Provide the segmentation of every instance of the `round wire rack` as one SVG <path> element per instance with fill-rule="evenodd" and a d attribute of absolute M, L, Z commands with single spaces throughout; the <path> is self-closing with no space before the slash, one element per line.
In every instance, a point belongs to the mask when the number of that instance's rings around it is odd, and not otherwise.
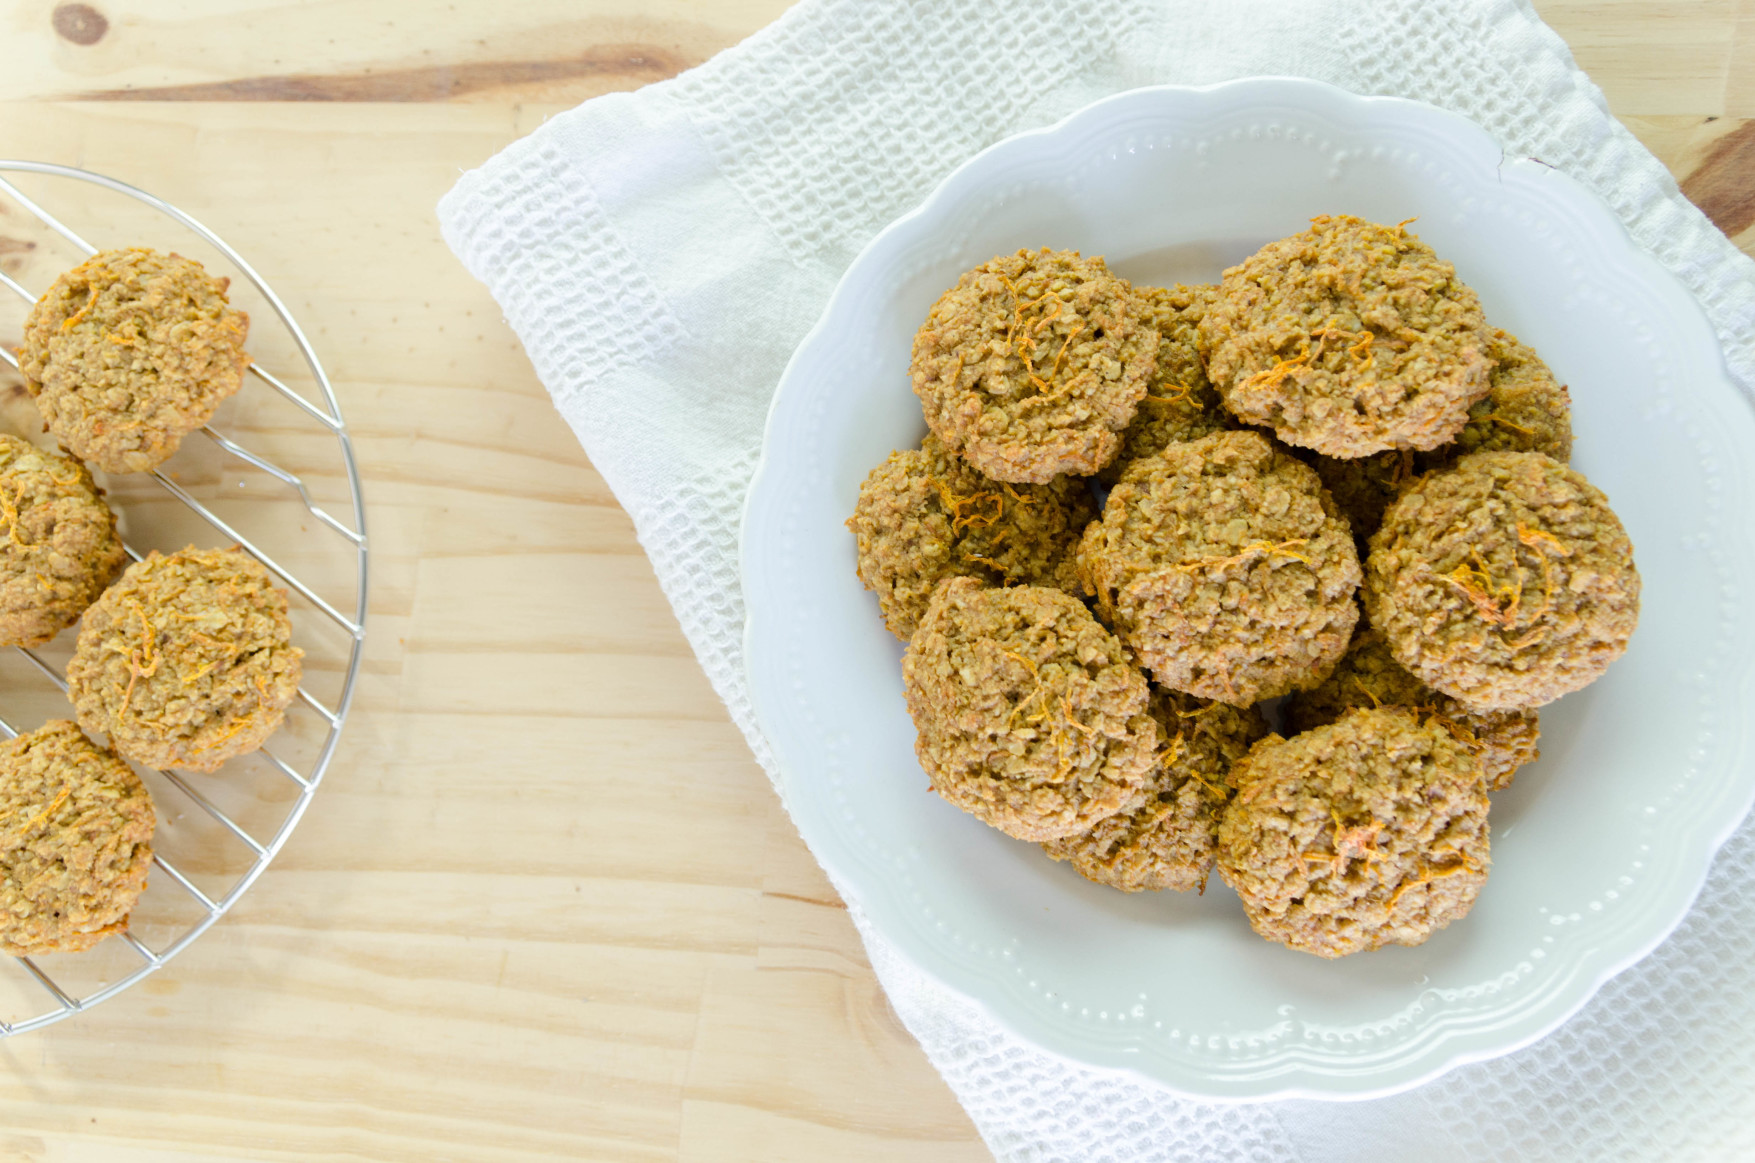
<path fill-rule="evenodd" d="M 90 1008 L 158 971 L 234 906 L 285 844 L 312 799 L 333 757 L 356 690 L 365 642 L 368 560 L 362 491 L 351 439 L 329 380 L 312 346 L 281 299 L 237 251 L 187 213 L 150 194 L 100 174 L 48 163 L 0 159 L 0 298 L 17 310 L 0 316 L 0 363 L 17 372 L 16 345 L 24 316 L 53 276 L 98 250 L 63 219 L 76 216 L 116 245 L 146 245 L 198 258 L 215 274 L 233 273 L 230 297 L 252 315 L 250 381 L 172 459 L 151 473 L 101 478 L 119 515 L 129 557 L 204 541 L 237 546 L 258 560 L 291 591 L 295 642 L 306 651 L 303 686 L 269 746 L 233 760 L 211 775 L 137 769 L 153 794 L 159 823 L 154 840 L 154 873 L 129 919 L 128 931 L 83 953 L 0 959 L 0 1038 L 36 1029 Z M 71 631 L 46 646 L 0 656 L 0 734 L 11 737 L 48 719 L 71 717 L 63 674 L 73 635 Z M 0 365 L 0 419 L 21 433 L 40 423 L 19 382 L 8 385 Z M 13 182 L 14 174 L 31 187 L 35 199 Z"/>

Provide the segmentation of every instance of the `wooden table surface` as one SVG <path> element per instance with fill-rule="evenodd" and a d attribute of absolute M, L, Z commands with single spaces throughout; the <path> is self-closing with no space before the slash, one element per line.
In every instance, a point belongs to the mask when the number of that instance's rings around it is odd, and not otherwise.
<path fill-rule="evenodd" d="M 623 514 L 558 417 L 494 304 L 439 241 L 432 207 L 458 174 L 580 99 L 669 77 L 772 21 L 787 0 L 580 0 L 444 7 L 385 0 L 318 3 L 23 0 L 0 11 L 0 156 L 62 162 L 121 177 L 179 204 L 235 243 L 286 297 L 327 360 L 357 444 L 369 508 L 374 576 L 367 661 L 354 715 L 326 783 L 278 861 L 228 917 L 155 978 L 78 1018 L 0 1043 L 0 1160 L 239 1158 L 714 1160 L 987 1159 L 973 1128 L 883 999 L 843 909 L 796 836 L 687 648 Z M 1755 0 L 1537 0 L 1622 117 L 1726 232 L 1755 249 Z M 0 219 L 0 268 L 17 275 L 41 260 L 15 219 Z M 253 409 L 234 418 L 255 436 L 303 454 Z M 0 366 L 0 395 L 17 397 L 17 379 Z"/>

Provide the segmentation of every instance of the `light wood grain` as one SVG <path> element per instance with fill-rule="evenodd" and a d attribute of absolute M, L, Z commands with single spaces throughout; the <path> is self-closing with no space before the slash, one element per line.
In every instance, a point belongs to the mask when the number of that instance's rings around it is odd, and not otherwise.
<path fill-rule="evenodd" d="M 431 207 L 459 173 L 577 100 L 686 68 L 778 16 L 783 0 L 592 0 L 436 10 L 393 0 L 303 5 L 227 0 L 180 6 L 102 2 L 102 36 L 43 2 L 0 11 L 9 55 L 0 75 L 0 153 L 79 164 L 141 184 L 183 206 L 240 246 L 292 305 L 327 359 L 358 444 L 370 508 L 374 578 L 367 668 L 355 714 L 329 779 L 282 857 L 233 914 L 156 979 L 78 1019 L 0 1044 L 0 1160 L 227 1159 L 975 1160 L 988 1157 L 969 1123 L 881 996 L 842 905 L 805 851 L 687 649 L 622 512 L 558 418 L 494 305 L 438 240 Z M 1548 0 L 1540 5 L 1637 133 L 1749 247 L 1755 208 L 1755 158 L 1745 143 L 1755 108 L 1755 13 L 1750 0 Z M 313 446 L 253 404 L 232 418 L 338 495 Z M 46 261 L 11 219 L 0 219 L 0 268 L 22 272 Z M 215 495 L 246 478 L 200 459 L 184 467 Z"/>

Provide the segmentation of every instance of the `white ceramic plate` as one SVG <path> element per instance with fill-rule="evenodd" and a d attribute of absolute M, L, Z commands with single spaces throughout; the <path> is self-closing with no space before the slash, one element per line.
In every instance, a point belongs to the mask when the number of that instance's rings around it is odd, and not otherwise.
<path fill-rule="evenodd" d="M 1755 572 L 1750 498 L 1755 423 L 1696 304 L 1583 187 L 1538 162 L 1507 157 L 1480 127 L 1436 108 L 1293 80 L 1259 79 L 1206 88 L 1133 90 L 983 152 L 952 174 L 922 207 L 883 231 L 854 262 L 780 383 L 744 521 L 743 554 L 749 676 L 760 722 L 778 757 L 790 811 L 812 849 L 897 947 L 1023 1037 L 1078 1061 L 1126 1069 L 1206 1099 L 1383 1095 L 1533 1041 L 1576 1011 L 1604 981 L 1651 950 L 1684 915 L 1716 850 L 1755 796 L 1748 727 L 1755 635 L 1739 589 Z M 1631 534 L 1645 585 L 1642 622 L 1628 652 L 1601 682 L 1542 711 L 1542 758 L 1493 803 L 1493 873 L 1472 914 L 1423 944 L 1324 962 L 1256 938 L 1232 893 L 1214 876 L 1205 894 L 1117 894 L 928 795 L 901 692 L 900 651 L 854 574 L 855 542 L 844 526 L 866 472 L 925 431 L 906 373 L 912 337 L 934 300 L 966 268 L 1020 247 L 1078 248 L 1138 282 L 1215 281 L 1222 268 L 1322 212 L 1413 226 L 1479 292 L 1489 319 L 1533 344 L 1573 392 L 1576 466 L 1606 491 Z"/>

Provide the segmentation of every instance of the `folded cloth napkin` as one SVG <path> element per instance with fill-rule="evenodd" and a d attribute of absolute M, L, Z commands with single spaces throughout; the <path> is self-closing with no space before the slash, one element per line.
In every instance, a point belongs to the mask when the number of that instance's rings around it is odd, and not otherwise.
<path fill-rule="evenodd" d="M 699 661 L 770 775 L 774 763 L 752 715 L 743 667 L 737 533 L 771 395 L 785 364 L 860 247 L 978 149 L 1125 88 L 1158 83 L 1204 84 L 1252 74 L 1306 75 L 1363 93 L 1411 97 L 1453 109 L 1487 127 L 1511 153 L 1539 157 L 1594 188 L 1644 246 L 1693 290 L 1718 330 L 1734 377 L 1755 385 L 1755 267 L 1682 197 L 1668 173 L 1608 112 L 1602 96 L 1524 0 L 970 0 L 803 0 L 770 28 L 677 79 L 585 102 L 463 177 L 438 208 L 446 240 L 500 303 L 559 408 L 630 515 Z M 875 969 L 900 1016 L 967 1109 L 996 1157 L 1008 1160 L 1755 1158 L 1755 894 L 1755 828 L 1745 827 L 1722 852 L 1689 919 L 1653 956 L 1618 978 L 1562 1030 L 1512 1057 L 1462 1068 L 1398 1098 L 1351 1104 L 1300 1102 L 1213 1107 L 1186 1101 L 1129 1077 L 1080 1067 L 1025 1045 L 900 957 L 850 904 Z"/>

